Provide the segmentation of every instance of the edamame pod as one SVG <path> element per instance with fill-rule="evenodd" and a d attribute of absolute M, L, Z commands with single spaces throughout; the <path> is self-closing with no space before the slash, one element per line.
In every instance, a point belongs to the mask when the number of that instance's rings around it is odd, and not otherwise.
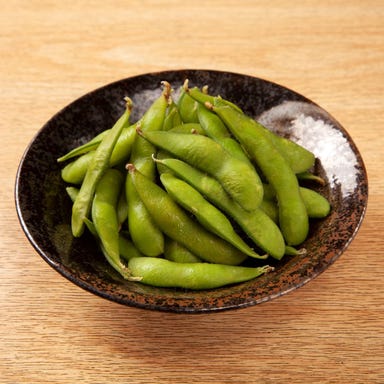
<path fill-rule="evenodd" d="M 113 167 L 128 160 L 136 133 L 136 124 L 124 127 L 115 144 L 109 160 L 109 166 Z M 95 150 L 92 150 L 82 155 L 65 166 L 62 171 L 62 177 L 64 181 L 74 184 L 81 184 L 89 166 L 92 161 Z M 104 131 L 102 137 L 106 136 L 110 130 L 109 128 L 108 130 Z M 100 143 L 93 143 L 96 149 Z"/>
<path fill-rule="evenodd" d="M 183 209 L 176 204 L 166 191 L 148 178 L 143 175 L 132 164 L 126 165 L 132 178 L 133 183 L 139 195 L 151 216 L 156 224 L 166 235 L 184 246 L 197 256 L 208 262 L 233 265 L 241 264 L 247 256 L 220 238 L 205 229 L 191 218 Z"/>
<path fill-rule="evenodd" d="M 233 103 L 228 100 L 224 99 L 220 96 L 213 96 L 208 93 L 208 87 L 204 86 L 201 91 L 198 87 L 189 88 L 188 83 L 189 85 L 189 82 L 187 78 L 183 84 L 183 88 L 185 92 L 195 100 L 202 104 L 206 102 L 214 103 L 215 97 L 219 98 L 223 104 L 230 106 L 240 112 L 242 112 L 242 111 L 239 106 Z"/>
<path fill-rule="evenodd" d="M 250 118 L 250 122 L 255 125 L 257 130 L 262 130 L 267 137 L 271 140 L 277 149 L 280 153 L 287 161 L 294 172 L 295 173 L 300 173 L 306 171 L 311 168 L 314 164 L 315 160 L 314 154 L 295 142 L 277 134 L 268 129 L 261 124 L 255 120 Z M 204 104 L 209 108 L 212 109 L 212 104 L 216 107 L 229 107 L 219 98 L 215 98 L 213 103 Z"/>
<path fill-rule="evenodd" d="M 197 108 L 197 113 L 200 124 L 208 136 L 218 143 L 229 153 L 233 156 L 251 165 L 250 159 L 246 154 L 241 146 L 236 140 L 232 138 L 230 133 L 227 129 L 225 125 L 219 117 L 211 111 L 207 109 L 203 104 L 199 104 Z"/>
<path fill-rule="evenodd" d="M 108 128 L 107 130 L 103 131 L 99 134 L 86 143 L 73 149 L 66 154 L 57 159 L 58 162 L 63 162 L 88 152 L 97 148 L 103 137 L 108 134 L 109 130 Z"/>
<path fill-rule="evenodd" d="M 307 212 L 309 218 L 325 218 L 329 214 L 331 207 L 329 201 L 323 196 L 319 193 L 311 189 L 304 187 L 299 186 L 299 188 L 302 199 L 306 208 Z M 267 184 L 263 184 L 264 190 L 264 196 L 267 201 L 276 200 L 276 195 L 272 187 Z"/>
<path fill-rule="evenodd" d="M 198 103 L 191 97 L 187 94 L 183 88 L 181 88 L 180 91 L 179 99 L 178 99 L 177 103 L 179 114 L 181 118 L 184 123 L 198 123 L 197 112 L 197 105 Z"/>
<path fill-rule="evenodd" d="M 325 218 L 330 213 L 331 207 L 329 201 L 319 193 L 313 190 L 304 187 L 300 187 L 300 192 L 303 200 L 306 207 L 308 216 L 311 218 Z"/>
<path fill-rule="evenodd" d="M 94 156 L 95 152 L 94 150 L 84 154 L 67 164 L 61 171 L 61 176 L 64 181 L 71 184 L 75 184 L 80 185 L 83 181 L 88 168 Z"/>
<path fill-rule="evenodd" d="M 169 104 L 166 116 L 164 120 L 163 127 L 162 129 L 166 131 L 171 129 L 174 127 L 181 125 L 183 122 L 176 104 L 173 100 L 174 99 L 170 98 Z"/>
<path fill-rule="evenodd" d="M 164 167 L 167 167 L 179 177 L 191 185 L 217 207 L 233 218 L 242 229 L 258 247 L 271 256 L 277 259 L 281 259 L 284 254 L 285 246 L 284 239 L 279 228 L 266 213 L 259 209 L 249 212 L 243 209 L 232 199 L 229 196 L 218 181 L 201 171 L 178 159 L 168 158 L 156 159 L 156 161 Z"/>
<path fill-rule="evenodd" d="M 119 247 L 120 255 L 123 259 L 127 261 L 132 258 L 135 257 L 144 257 L 144 256 L 134 245 L 131 240 L 121 233 L 119 235 Z"/>
<path fill-rule="evenodd" d="M 276 148 L 269 136 L 265 134 L 265 130 L 261 125 L 255 124 L 251 118 L 234 110 L 234 109 L 227 106 L 219 107 L 213 106 L 213 110 L 218 114 L 233 134 L 245 148 L 261 170 L 268 181 L 276 192 L 279 210 L 279 224 L 287 244 L 290 245 L 297 245 L 301 243 L 306 239 L 309 228 L 308 215 L 302 198 L 299 189 L 299 185 L 295 174 L 287 161 Z"/>
<path fill-rule="evenodd" d="M 123 182 L 123 175 L 118 171 L 114 169 L 107 169 L 96 185 L 94 198 L 92 204 L 92 220 L 102 246 L 104 254 L 111 263 L 112 266 L 120 272 L 125 269 L 125 266 L 120 259 L 119 240 L 119 224 L 117 214 L 117 204 Z"/>
<path fill-rule="evenodd" d="M 196 256 L 186 248 L 179 243 L 167 237 L 165 241 L 164 253 L 164 257 L 168 260 L 181 263 L 190 263 L 203 262 L 200 258 Z"/>
<path fill-rule="evenodd" d="M 73 203 L 78 195 L 79 189 L 75 187 L 69 186 L 70 187 L 66 187 L 66 191 L 72 202 Z"/>
<path fill-rule="evenodd" d="M 170 173 L 163 173 L 160 177 L 162 183 L 172 198 L 184 208 L 195 216 L 200 223 L 207 229 L 228 242 L 237 248 L 242 252 L 249 256 L 260 259 L 265 259 L 267 256 L 261 256 L 248 246 L 235 231 L 226 216 L 213 205 L 208 202 L 197 190 L 184 181 L 174 176 Z"/>
<path fill-rule="evenodd" d="M 184 133 L 191 134 L 193 133 L 198 134 L 205 135 L 205 132 L 201 125 L 198 123 L 187 123 L 183 124 L 176 126 L 169 130 L 169 132 L 180 133 Z"/>
<path fill-rule="evenodd" d="M 207 137 L 199 135 L 191 135 L 161 131 L 157 132 L 147 132 L 139 131 L 139 134 L 156 146 L 166 151 L 215 177 L 232 198 L 246 210 L 251 211 L 257 208 L 262 201 L 263 191 L 261 180 L 253 167 L 245 162 L 238 159 L 232 156 L 213 140 Z"/>
<path fill-rule="evenodd" d="M 123 128 L 129 124 L 129 118 L 132 106 L 132 103 L 130 99 L 126 98 L 126 110 L 103 139 L 96 150 L 91 162 L 88 168 L 80 189 L 72 208 L 71 226 L 74 237 L 80 237 L 84 230 L 84 218 L 88 217 L 91 207 L 96 185 L 109 165 L 109 161 L 115 144 Z"/>
<path fill-rule="evenodd" d="M 140 252 L 147 256 L 158 256 L 162 254 L 164 250 L 164 235 L 152 219 L 145 205 L 141 199 L 134 186 L 129 173 L 126 179 L 126 190 L 128 209 L 128 224 L 132 241 Z M 171 89 L 169 83 L 164 83 L 164 88 L 162 94 L 154 101 L 141 120 L 140 126 L 143 131 L 162 130 L 169 100 Z M 132 150 L 130 160 L 141 173 L 152 180 L 155 178 L 155 166 L 151 157 L 156 150 L 153 145 L 141 137 L 137 135 Z"/>
<path fill-rule="evenodd" d="M 139 258 L 137 257 L 129 260 L 128 265 L 131 275 L 136 281 L 153 286 L 162 287 L 171 287 L 197 290 L 218 288 L 227 285 L 248 281 L 274 269 L 269 266 L 264 266 L 255 268 L 217 264 L 205 263 L 177 263 L 164 259 L 143 257 Z"/>

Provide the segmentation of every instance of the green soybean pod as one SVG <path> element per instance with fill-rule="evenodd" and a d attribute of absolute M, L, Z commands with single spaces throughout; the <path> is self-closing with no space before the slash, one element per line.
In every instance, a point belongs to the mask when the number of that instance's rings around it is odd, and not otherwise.
<path fill-rule="evenodd" d="M 235 265 L 243 262 L 247 256 L 225 241 L 205 229 L 195 221 L 170 197 L 168 193 L 154 182 L 140 173 L 131 163 L 126 166 L 131 176 L 136 189 L 147 209 L 154 221 L 163 232 L 166 235 L 184 246 L 197 256 L 206 261 L 215 263 Z"/>
<path fill-rule="evenodd" d="M 264 266 L 255 268 L 229 265 L 205 263 L 177 263 L 164 259 L 144 257 L 139 258 L 137 257 L 129 260 L 128 265 L 132 278 L 141 283 L 153 286 L 160 287 L 181 288 L 195 290 L 211 289 L 251 280 L 265 273 L 269 272 L 274 269 L 269 266 Z"/>
<path fill-rule="evenodd" d="M 80 156 L 64 166 L 61 171 L 61 177 L 66 183 L 80 185 L 83 181 L 88 168 L 90 163 L 94 156 L 95 152 L 96 151 L 92 150 Z"/>
<path fill-rule="evenodd" d="M 64 155 L 57 159 L 58 162 L 63 162 L 88 152 L 97 148 L 97 147 L 103 138 L 103 137 L 107 135 L 109 131 L 109 129 L 103 131 L 99 134 L 86 143 L 82 145 L 75 148 Z"/>
<path fill-rule="evenodd" d="M 215 97 L 219 98 L 223 104 L 230 106 L 240 112 L 242 112 L 241 108 L 228 100 L 224 99 L 220 96 L 213 96 L 208 93 L 208 86 L 204 86 L 202 90 L 201 90 L 197 87 L 189 88 L 188 83 L 189 85 L 189 81 L 190 80 L 186 79 L 183 85 L 183 88 L 185 92 L 195 100 L 202 104 L 206 103 L 204 102 L 214 103 Z"/>
<path fill-rule="evenodd" d="M 179 125 L 172 127 L 174 128 L 169 129 L 169 132 L 180 133 L 192 134 L 196 134 L 205 135 L 205 131 L 199 123 L 186 123 Z"/>
<path fill-rule="evenodd" d="M 126 222 L 128 214 L 128 205 L 126 197 L 125 188 L 122 188 L 117 204 L 117 212 L 118 220 L 120 228 L 121 228 L 124 223 Z"/>
<path fill-rule="evenodd" d="M 75 200 L 78 194 L 79 190 L 78 188 L 71 186 L 67 187 L 66 186 L 66 191 L 72 202 L 72 204 Z"/>
<path fill-rule="evenodd" d="M 126 182 L 126 193 L 128 205 L 128 226 L 130 231 L 131 239 L 140 252 L 147 256 L 160 256 L 164 250 L 164 237 L 162 232 L 154 222 L 134 186 L 130 175 L 127 173 Z M 171 89 L 169 83 L 164 83 L 164 88 L 161 95 L 156 99 L 145 113 L 140 123 L 140 128 L 144 131 L 151 131 L 162 130 L 169 101 L 170 93 Z M 138 135 L 135 140 L 130 158 L 130 162 L 134 163 L 136 168 L 147 177 L 154 181 L 155 178 L 155 166 L 151 157 L 156 150 L 153 145 Z"/>
<path fill-rule="evenodd" d="M 273 132 L 265 127 L 254 119 L 250 119 L 250 123 L 254 124 L 256 126 L 256 130 L 262 130 L 265 136 L 267 136 L 273 143 L 282 156 L 285 158 L 294 172 L 295 173 L 300 173 L 304 172 L 313 167 L 315 161 L 315 157 L 313 153 L 302 146 L 293 141 L 283 137 Z M 215 98 L 213 103 L 209 103 L 205 104 L 207 107 L 212 109 L 212 104 L 216 107 L 229 107 L 219 98 Z"/>
<path fill-rule="evenodd" d="M 325 218 L 330 213 L 331 207 L 329 201 L 323 196 L 319 193 L 313 190 L 304 187 L 300 187 L 300 192 L 305 205 L 307 210 L 308 216 L 311 218 Z"/>
<path fill-rule="evenodd" d="M 165 259 L 176 262 L 183 263 L 191 263 L 202 262 L 202 260 L 182 245 L 170 238 L 166 238 L 165 240 L 164 255 Z"/>
<path fill-rule="evenodd" d="M 135 124 L 124 127 L 115 144 L 109 160 L 109 166 L 113 167 L 128 160 L 136 133 L 137 124 Z M 65 182 L 73 184 L 81 184 L 84 179 L 86 173 L 95 153 L 95 149 L 90 151 L 82 155 L 65 166 L 62 170 L 62 177 Z M 109 134 L 110 129 L 103 132 L 102 138 Z M 100 143 L 100 142 L 92 144 L 96 149 Z"/>
<path fill-rule="evenodd" d="M 232 133 L 246 149 L 249 154 L 254 160 L 264 175 L 275 191 L 278 202 L 279 212 L 279 224 L 287 244 L 290 245 L 297 245 L 301 243 L 306 239 L 309 229 L 308 215 L 302 198 L 299 189 L 299 185 L 295 174 L 286 160 L 277 149 L 264 130 L 261 126 L 254 124 L 252 119 L 246 115 L 242 114 L 227 106 L 212 108 L 220 116 Z"/>
<path fill-rule="evenodd" d="M 184 123 L 198 123 L 197 111 L 197 107 L 198 103 L 191 97 L 187 94 L 183 88 L 181 88 L 179 98 L 177 102 L 178 110 L 181 118 Z"/>
<path fill-rule="evenodd" d="M 250 212 L 243 209 L 228 195 L 222 186 L 217 180 L 201 171 L 178 159 L 170 158 L 163 158 L 161 159 L 155 159 L 156 162 L 167 168 L 180 178 L 186 181 L 202 194 L 206 198 L 217 207 L 234 219 L 234 220 L 257 246 L 265 252 L 276 259 L 280 259 L 284 256 L 285 244 L 284 239 L 279 228 L 273 220 L 260 208 Z"/>
<path fill-rule="evenodd" d="M 166 131 L 171 129 L 174 127 L 181 125 L 183 122 L 178 109 L 177 105 L 172 98 L 170 98 L 167 113 L 164 120 L 163 127 L 162 129 Z"/>
<path fill-rule="evenodd" d="M 236 140 L 232 138 L 230 133 L 220 118 L 215 114 L 203 105 L 199 104 L 197 108 L 197 113 L 200 124 L 208 136 L 218 143 L 229 153 L 233 156 L 251 165 L 250 159 L 244 151 L 240 144 Z"/>
<path fill-rule="evenodd" d="M 251 120 L 253 124 L 263 130 L 265 135 L 270 139 L 275 146 L 279 152 L 286 160 L 290 166 L 294 173 L 298 174 L 302 172 L 306 171 L 314 166 L 315 160 L 314 154 L 298 144 L 293 141 L 283 137 L 279 136 L 260 124 L 256 120 Z"/>
<path fill-rule="evenodd" d="M 134 257 L 144 257 L 144 256 L 135 246 L 132 241 L 123 234 L 119 232 L 119 250 L 121 258 L 122 258 L 126 261 L 127 261 Z"/>
<path fill-rule="evenodd" d="M 277 224 L 278 224 L 279 215 L 277 203 L 274 201 L 266 199 L 262 199 L 264 200 L 262 201 L 259 208 L 264 212 Z"/>
<path fill-rule="evenodd" d="M 248 246 L 234 230 L 231 223 L 223 213 L 210 203 L 194 188 L 184 181 L 174 176 L 170 173 L 163 173 L 160 177 L 162 183 L 167 191 L 174 200 L 185 209 L 194 215 L 200 223 L 202 225 L 207 229 L 228 242 L 248 256 L 260 259 L 265 259 L 267 256 L 261 256 Z"/>
<path fill-rule="evenodd" d="M 229 154 L 222 146 L 206 136 L 198 135 L 191 135 L 161 131 L 157 132 L 143 132 L 139 132 L 139 134 L 156 146 L 166 151 L 200 169 L 208 173 L 217 179 L 232 198 L 236 201 L 246 210 L 252 211 L 258 207 L 262 200 L 263 193 L 263 189 L 261 181 L 254 167 Z"/>
<path fill-rule="evenodd" d="M 127 98 L 126 101 L 126 110 L 103 139 L 96 150 L 91 162 L 89 165 L 80 189 L 72 208 L 72 215 L 71 222 L 72 232 L 75 237 L 80 237 L 84 230 L 84 219 L 89 215 L 96 186 L 98 182 L 109 165 L 110 157 L 116 142 L 123 128 L 129 124 L 129 119 L 132 106 L 131 100 Z"/>
<path fill-rule="evenodd" d="M 107 169 L 96 185 L 94 198 L 92 204 L 92 220 L 97 233 L 100 240 L 103 252 L 112 266 L 120 272 L 126 268 L 120 258 L 119 241 L 119 225 L 116 208 L 118 200 L 123 183 L 123 176 L 121 172 L 114 169 Z"/>
<path fill-rule="evenodd" d="M 331 207 L 329 201 L 323 196 L 319 193 L 309 188 L 304 187 L 300 186 L 299 188 L 302 199 L 306 208 L 307 212 L 309 218 L 324 218 L 330 213 Z M 276 194 L 271 186 L 267 184 L 263 184 L 264 188 L 264 197 L 270 200 L 272 199 L 276 199 Z"/>

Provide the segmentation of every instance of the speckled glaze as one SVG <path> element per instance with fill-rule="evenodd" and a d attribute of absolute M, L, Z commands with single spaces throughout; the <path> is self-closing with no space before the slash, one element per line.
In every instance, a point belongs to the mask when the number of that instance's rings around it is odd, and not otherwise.
<path fill-rule="evenodd" d="M 178 70 L 143 75 L 125 79 L 105 86 L 78 99 L 59 112 L 41 128 L 24 153 L 16 176 L 15 193 L 16 207 L 21 226 L 32 245 L 47 263 L 65 277 L 85 290 L 121 304 L 155 310 L 191 313 L 197 313 L 246 307 L 267 301 L 287 293 L 310 281 L 332 264 L 346 249 L 358 231 L 366 209 L 368 193 L 367 177 L 363 161 L 354 143 L 344 128 L 325 111 L 306 98 L 284 87 L 268 81 L 239 74 L 205 70 Z M 279 262 L 272 262 L 276 270 L 252 281 L 223 288 L 196 292 L 192 291 L 154 288 L 137 283 L 125 281 L 108 265 L 92 238 L 86 234 L 81 239 L 74 239 L 71 234 L 70 225 L 71 203 L 65 192 L 65 185 L 60 176 L 60 165 L 56 162 L 57 158 L 112 125 L 124 109 L 123 96 L 131 97 L 135 105 L 132 119 L 137 119 L 160 93 L 160 81 L 167 80 L 177 90 L 188 77 L 191 86 L 208 84 L 211 94 L 219 94 L 235 102 L 248 114 L 257 118 L 269 128 L 300 143 L 316 154 L 316 171 L 327 180 L 326 186 L 317 189 L 328 198 L 332 206 L 331 214 L 324 220 L 312 221 L 310 235 L 303 245 L 308 251 L 306 256 L 285 257 Z"/>

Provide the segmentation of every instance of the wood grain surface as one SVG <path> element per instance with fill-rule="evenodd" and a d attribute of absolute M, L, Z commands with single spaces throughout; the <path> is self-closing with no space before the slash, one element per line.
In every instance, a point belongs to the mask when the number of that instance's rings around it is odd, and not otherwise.
<path fill-rule="evenodd" d="M 0 383 L 8 383 L 315 383 L 384 383 L 384 293 L 383 276 L 384 186 L 383 182 L 384 38 L 384 2 L 380 0 L 293 1 L 283 0 L 191 1 L 98 1 L 8 0 L 2 2 L 0 16 L 0 132 L 1 136 L 0 205 Z M 32 248 L 19 226 L 14 203 L 14 185 L 17 168 L 24 150 L 43 124 L 60 109 L 83 94 L 118 79 L 152 71 L 181 68 L 219 69 L 252 75 L 282 84 L 310 98 L 332 114 L 349 132 L 362 154 L 369 176 L 369 204 L 365 219 L 355 239 L 342 257 L 319 277 L 298 290 L 278 299 L 250 308 L 207 315 L 178 315 L 128 308 L 91 295 L 72 284 L 49 267 Z"/>

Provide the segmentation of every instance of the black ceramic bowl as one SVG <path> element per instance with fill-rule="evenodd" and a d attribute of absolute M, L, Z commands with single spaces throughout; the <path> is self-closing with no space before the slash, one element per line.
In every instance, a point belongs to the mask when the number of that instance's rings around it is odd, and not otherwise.
<path fill-rule="evenodd" d="M 293 91 L 271 82 L 240 74 L 206 70 L 178 70 L 141 75 L 115 82 L 89 93 L 70 104 L 50 119 L 41 129 L 25 151 L 17 172 L 15 192 L 16 206 L 21 226 L 32 245 L 47 263 L 65 277 L 82 288 L 107 299 L 126 305 L 155 310 L 193 313 L 224 310 L 245 307 L 265 302 L 296 289 L 314 278 L 336 260 L 346 249 L 356 234 L 365 213 L 368 193 L 367 177 L 362 158 L 348 133 L 332 116 L 308 99 Z M 78 239 L 72 237 L 70 227 L 71 203 L 65 191 L 65 185 L 60 176 L 60 166 L 55 159 L 112 125 L 124 109 L 124 96 L 131 97 L 135 105 L 132 119 L 138 118 L 160 93 L 160 81 L 167 80 L 177 90 L 187 77 L 191 86 L 208 84 L 211 94 L 218 94 L 236 103 L 248 114 L 258 119 L 269 128 L 300 143 L 316 155 L 316 171 L 328 182 L 323 188 L 315 187 L 329 199 L 333 209 L 326 219 L 312 222 L 310 235 L 303 245 L 308 251 L 305 256 L 285 257 L 279 262 L 274 263 L 275 271 L 248 282 L 213 290 L 193 291 L 155 288 L 138 283 L 126 281 L 111 269 L 91 237 L 86 235 Z"/>

